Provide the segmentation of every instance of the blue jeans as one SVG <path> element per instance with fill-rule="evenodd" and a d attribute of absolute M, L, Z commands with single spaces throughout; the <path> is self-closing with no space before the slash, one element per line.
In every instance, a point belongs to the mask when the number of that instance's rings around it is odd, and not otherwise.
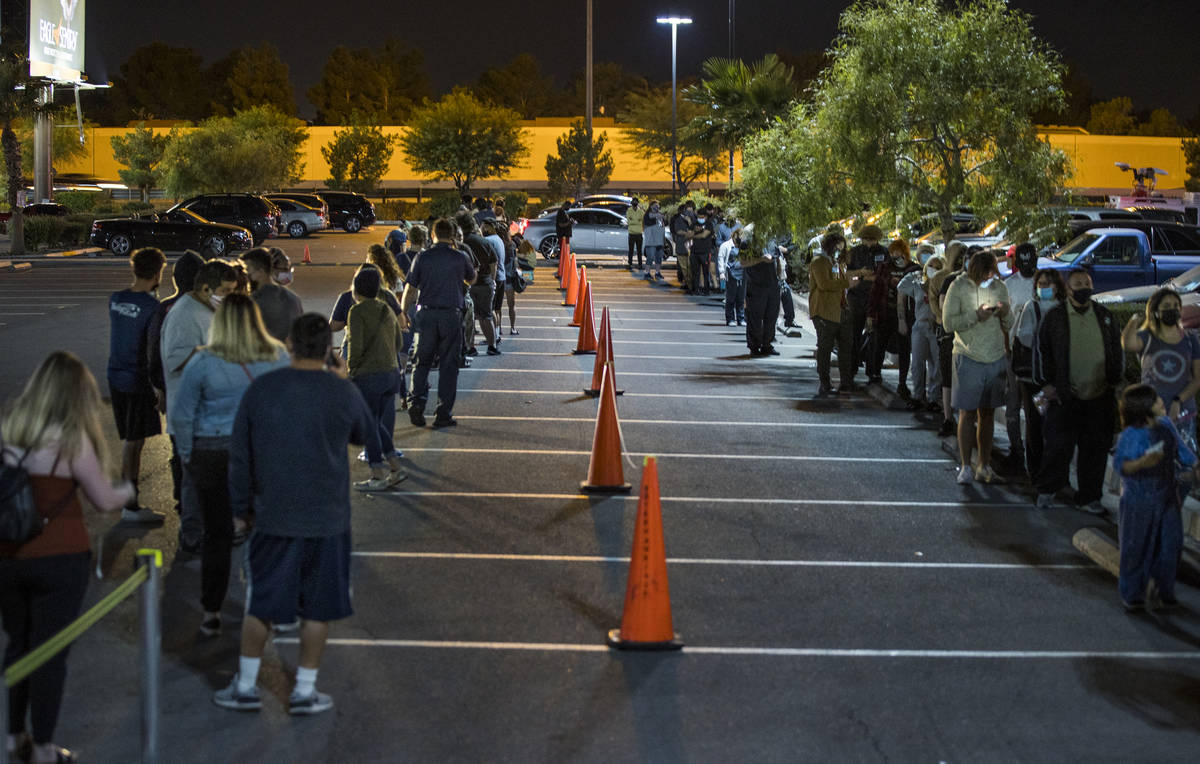
<path fill-rule="evenodd" d="M 463 334 L 462 316 L 458 309 L 422 309 L 417 312 L 413 348 L 410 355 L 416 358 L 410 389 L 412 399 L 410 404 L 419 411 L 424 411 L 429 391 L 428 376 L 436 357 L 438 361 L 438 393 L 437 416 L 441 418 L 450 418 L 455 400 L 459 369 L 458 360 Z"/>
<path fill-rule="evenodd" d="M 382 467 L 387 457 L 393 455 L 395 450 L 393 435 L 395 427 L 395 397 L 398 381 L 398 372 L 392 371 L 364 374 L 351 378 L 362 395 L 372 416 L 375 427 L 375 435 L 367 434 L 364 445 L 369 463 L 372 467 Z"/>
<path fill-rule="evenodd" d="M 740 323 L 745 321 L 746 282 L 744 278 L 738 279 L 730 277 L 726 280 L 724 308 L 725 312 L 725 319 L 727 323 L 735 320 Z"/>
<path fill-rule="evenodd" d="M 661 274 L 664 245 L 652 245 L 645 247 L 646 268 L 645 269 L 646 274 L 653 272 L 656 274 Z"/>

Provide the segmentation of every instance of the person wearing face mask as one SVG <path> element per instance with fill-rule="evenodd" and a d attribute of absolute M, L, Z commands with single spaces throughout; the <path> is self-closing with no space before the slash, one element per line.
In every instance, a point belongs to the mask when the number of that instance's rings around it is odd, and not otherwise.
<path fill-rule="evenodd" d="M 876 268 L 887 259 L 887 251 L 880 243 L 884 232 L 876 225 L 870 224 L 861 228 L 858 233 L 861 243 L 851 248 L 847 256 L 848 264 L 847 276 L 851 279 L 851 286 L 846 292 L 847 306 L 843 319 L 846 324 L 843 330 L 847 335 L 848 348 L 852 355 L 852 376 L 841 381 L 841 387 L 850 392 L 854 389 L 853 377 L 866 361 L 870 376 L 868 354 L 862 351 L 862 337 L 868 317 L 868 305 L 870 301 Z"/>
<path fill-rule="evenodd" d="M 937 433 L 938 437 L 946 437 L 956 435 L 957 429 L 951 400 L 953 371 L 953 333 L 945 330 L 943 323 L 943 308 L 948 290 L 955 280 L 966 270 L 966 245 L 957 240 L 953 240 L 946 246 L 943 269 L 930 278 L 928 288 L 938 341 L 939 368 L 942 384 L 942 399 L 943 422 Z"/>
<path fill-rule="evenodd" d="M 251 286 L 251 297 L 259 308 L 263 321 L 270 336 L 280 342 L 286 341 L 292 322 L 303 313 L 301 301 L 293 292 L 277 282 L 277 278 L 282 275 L 290 282 L 290 267 L 286 270 L 275 270 L 276 258 L 281 257 L 286 261 L 287 255 L 275 248 L 256 247 L 241 255 Z"/>
<path fill-rule="evenodd" d="M 1044 315 L 1067 299 L 1066 285 L 1059 270 L 1041 269 L 1035 275 L 1034 298 L 1017 310 L 1010 336 L 1011 357 L 1010 365 L 1020 389 L 1020 404 L 1025 416 L 1025 470 L 1034 480 L 1042 467 L 1044 432 L 1042 411 L 1034 404 L 1033 398 L 1041 388 L 1034 381 L 1033 373 L 1038 334 Z"/>
<path fill-rule="evenodd" d="M 873 333 L 867 359 L 868 383 L 882 384 L 881 374 L 885 353 L 894 341 L 899 359 L 899 379 L 897 393 L 907 402 L 911 397 L 907 382 L 911 352 L 907 327 L 902 332 L 898 320 L 898 285 L 902 278 L 910 273 L 920 271 L 919 266 L 912 262 L 909 247 L 905 241 L 896 238 L 888 245 L 888 257 L 875 268 L 875 278 L 869 300 L 867 326 Z"/>
<path fill-rule="evenodd" d="M 820 238 L 818 251 L 814 255 L 809 268 L 810 295 L 809 300 L 809 313 L 815 328 L 817 339 L 816 357 L 819 386 L 816 397 L 825 398 L 839 394 L 833 388 L 830 373 L 831 353 L 837 347 L 840 381 L 844 382 L 851 377 L 851 355 L 843 344 L 844 334 L 842 330 L 842 303 L 845 291 L 851 285 L 838 258 L 845 245 L 844 236 L 838 231 L 831 231 Z"/>
<path fill-rule="evenodd" d="M 713 284 L 709 266 L 709 262 L 716 249 L 716 229 L 715 224 L 704 209 L 697 214 L 695 222 L 691 225 L 691 272 L 690 289 L 692 294 L 710 294 L 713 290 Z M 703 292 L 701 292 L 701 283 L 703 283 Z"/>
<path fill-rule="evenodd" d="M 640 201 L 637 197 L 633 197 L 630 206 L 626 212 L 628 239 L 628 247 L 627 270 L 634 271 L 633 263 L 635 251 L 637 256 L 637 269 L 642 270 L 644 245 L 643 234 L 643 224 L 646 211 L 640 205 Z"/>
<path fill-rule="evenodd" d="M 1123 377 L 1124 353 L 1121 347 L 1121 331 L 1106 308 L 1092 301 L 1093 287 L 1090 273 L 1076 268 L 1067 277 L 1068 300 L 1045 314 L 1038 336 L 1038 345 L 1034 360 L 1034 375 L 1049 405 L 1045 420 L 1045 448 L 1042 467 L 1037 478 L 1037 507 L 1052 508 L 1055 494 L 1068 485 L 1071 459 L 1075 455 L 1078 486 L 1073 502 L 1076 509 L 1102 515 L 1106 510 L 1100 505 L 1107 456 L 1113 441 L 1116 414 L 1115 389 Z"/>
<path fill-rule="evenodd" d="M 1141 381 L 1151 386 L 1162 401 L 1167 414 L 1189 446 L 1195 447 L 1197 405 L 1195 398 L 1200 389 L 1200 340 L 1195 331 L 1181 328 L 1181 298 L 1173 289 L 1164 287 L 1156 291 L 1147 303 L 1144 316 L 1133 316 L 1122 333 L 1122 344 L 1126 352 L 1139 354 L 1142 372 Z"/>
<path fill-rule="evenodd" d="M 1008 393 L 1005 408 L 1005 416 L 1010 448 L 1006 465 L 1010 473 L 1019 474 L 1025 471 L 1025 448 L 1022 437 L 1021 418 L 1022 407 L 1021 403 L 1022 389 L 1013 367 L 1013 356 L 1010 352 L 1007 376 L 1007 387 Z M 1034 283 L 1037 270 L 1037 250 L 1031 243 L 1025 242 L 1015 247 L 1014 254 L 1015 269 L 1005 281 L 1014 316 L 1034 297 Z M 1015 322 L 1011 333 L 1009 347 L 1013 348 L 1016 329 Z"/>
<path fill-rule="evenodd" d="M 913 376 L 913 394 L 908 404 L 910 410 L 941 411 L 941 379 L 938 352 L 938 345 L 929 289 L 930 281 L 941 269 L 943 260 L 941 256 L 935 255 L 929 258 L 922 270 L 914 270 L 903 277 L 897 287 L 899 297 L 897 304 L 899 331 L 909 333 Z"/>
<path fill-rule="evenodd" d="M 662 262 L 665 243 L 665 222 L 660 210 L 659 202 L 655 201 L 650 204 L 649 209 L 643 219 L 643 244 L 645 255 L 645 268 L 644 279 L 648 281 L 656 280 L 663 281 L 662 268 Z"/>
<path fill-rule="evenodd" d="M 232 266 L 222 260 L 209 260 L 197 272 L 192 290 L 173 307 L 164 320 L 160 344 L 165 376 L 167 414 L 177 393 L 184 369 L 199 347 L 207 344 L 214 313 L 225 296 L 236 289 L 236 274 Z M 184 469 L 181 488 L 180 549 L 191 554 L 200 554 L 203 540 L 203 519 L 191 480 Z M 167 430 L 173 437 L 174 429 L 168 416 Z"/>

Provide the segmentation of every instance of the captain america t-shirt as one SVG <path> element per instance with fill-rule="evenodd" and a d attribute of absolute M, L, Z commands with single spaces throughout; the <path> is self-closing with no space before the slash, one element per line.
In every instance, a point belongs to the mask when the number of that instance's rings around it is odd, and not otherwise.
<path fill-rule="evenodd" d="M 1176 343 L 1164 342 L 1148 330 L 1142 330 L 1137 334 L 1144 344 L 1141 356 L 1142 381 L 1153 387 L 1168 408 L 1174 397 L 1178 396 L 1193 379 L 1193 363 L 1200 358 L 1200 339 L 1194 331 L 1185 331 L 1182 340 Z M 1181 410 L 1196 410 L 1196 404 L 1194 399 L 1181 400 Z"/>

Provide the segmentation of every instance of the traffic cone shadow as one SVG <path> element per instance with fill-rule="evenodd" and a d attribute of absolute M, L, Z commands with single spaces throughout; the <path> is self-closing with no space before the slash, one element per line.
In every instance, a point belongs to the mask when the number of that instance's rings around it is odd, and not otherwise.
<path fill-rule="evenodd" d="M 572 288 L 568 289 L 561 304 L 563 306 L 572 307 L 576 308 L 573 319 L 569 326 L 579 326 L 582 309 L 578 307 L 583 300 L 585 287 L 587 283 L 586 265 L 579 268 L 579 276 Z"/>
<path fill-rule="evenodd" d="M 674 632 L 669 590 L 656 457 L 646 457 L 644 462 L 625 600 L 620 628 L 609 631 L 606 640 L 610 647 L 629 650 L 676 650 L 684 647 L 680 636 Z"/>
<path fill-rule="evenodd" d="M 597 343 L 595 331 L 590 284 L 585 284 L 584 291 L 584 299 L 585 305 L 579 331 L 576 349 L 572 352 L 577 355 L 584 354 L 592 354 L 597 352 Z"/>
<path fill-rule="evenodd" d="M 593 440 L 592 452 L 586 481 L 580 484 L 581 490 L 588 493 L 629 493 L 632 486 L 624 482 L 621 438 L 614 390 L 615 382 L 609 366 L 602 385 Z"/>
<path fill-rule="evenodd" d="M 614 377 L 614 388 L 615 386 L 615 362 L 612 345 L 611 328 L 609 318 L 609 310 L 606 305 L 602 310 L 602 315 L 596 359 L 594 365 L 591 387 L 583 391 L 588 397 L 597 397 L 600 393 L 606 366 L 610 366 Z M 615 389 L 615 395 L 622 395 L 624 391 L 619 389 Z"/>

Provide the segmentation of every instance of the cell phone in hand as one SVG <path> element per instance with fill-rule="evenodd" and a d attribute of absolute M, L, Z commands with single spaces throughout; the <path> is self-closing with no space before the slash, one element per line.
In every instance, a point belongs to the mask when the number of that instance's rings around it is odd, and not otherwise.
<path fill-rule="evenodd" d="M 1146 450 L 1145 454 L 1162 454 L 1164 451 L 1164 441 L 1158 441 L 1153 445 Z"/>

